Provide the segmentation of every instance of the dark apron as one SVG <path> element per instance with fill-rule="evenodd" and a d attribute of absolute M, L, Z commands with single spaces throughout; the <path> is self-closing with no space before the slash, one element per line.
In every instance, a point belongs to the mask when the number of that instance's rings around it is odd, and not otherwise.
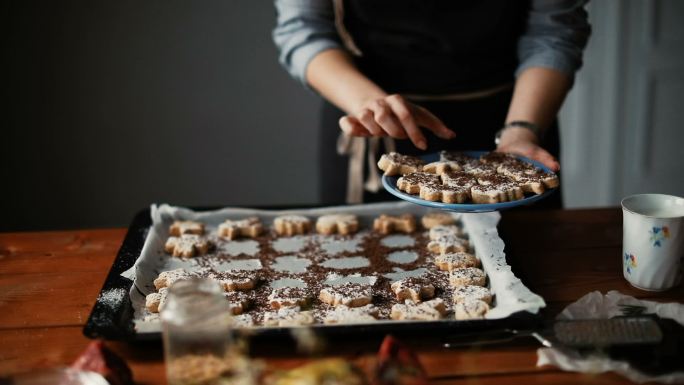
<path fill-rule="evenodd" d="M 517 65 L 517 42 L 523 29 L 529 5 L 528 1 L 494 0 L 353 0 L 344 2 L 344 25 L 363 56 L 354 59 L 363 73 L 389 93 L 437 95 L 478 91 L 514 81 L 514 72 Z M 512 88 L 487 97 L 463 101 L 442 101 L 416 102 L 440 118 L 446 125 L 458 134 L 455 140 L 445 141 L 424 130 L 428 143 L 428 153 L 443 150 L 495 150 L 494 136 L 504 123 L 512 95 Z M 342 204 L 345 198 L 348 157 L 336 154 L 335 143 L 340 132 L 338 121 L 345 114 L 327 102 L 323 106 L 321 141 L 319 148 L 320 194 L 322 204 Z M 559 156 L 558 130 L 555 122 L 548 130 L 543 146 L 555 156 Z M 422 152 L 407 140 L 396 140 L 397 152 L 419 156 Z M 377 194 L 364 192 L 364 202 L 397 199 L 383 190 Z M 553 205 L 560 207 L 560 194 L 556 194 Z"/>
<path fill-rule="evenodd" d="M 524 29 L 529 2 L 522 0 L 344 0 L 344 26 L 363 55 L 355 59 L 360 70 L 389 93 L 445 94 L 477 91 L 513 81 L 517 60 L 517 42 Z"/>

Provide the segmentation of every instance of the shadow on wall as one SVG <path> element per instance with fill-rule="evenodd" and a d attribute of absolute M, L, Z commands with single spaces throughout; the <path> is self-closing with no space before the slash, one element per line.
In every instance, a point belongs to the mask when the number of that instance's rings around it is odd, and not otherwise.
<path fill-rule="evenodd" d="M 316 96 L 304 90 L 280 68 L 270 34 L 276 20 L 272 2 L 246 0 L 189 2 L 185 1 L 40 1 L 12 1 L 7 8 L 11 78 L 10 83 L 9 139 L 2 148 L 2 180 L 12 182 L 2 188 L 0 231 L 126 225 L 136 211 L 156 201 L 192 206 L 316 204 L 316 145 L 319 102 Z"/>

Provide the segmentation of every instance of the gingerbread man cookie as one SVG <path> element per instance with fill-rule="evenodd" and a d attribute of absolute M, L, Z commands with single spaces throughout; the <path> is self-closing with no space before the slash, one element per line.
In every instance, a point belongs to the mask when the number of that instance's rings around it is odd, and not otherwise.
<path fill-rule="evenodd" d="M 242 291 L 254 289 L 259 279 L 258 273 L 253 271 L 230 270 L 226 271 L 213 271 L 207 274 L 207 277 L 216 281 L 223 287 L 224 291 Z"/>
<path fill-rule="evenodd" d="M 429 299 L 435 296 L 435 287 L 425 279 L 414 277 L 408 277 L 392 283 L 391 286 L 392 291 L 395 293 L 397 300 L 401 301 L 410 300 L 414 302 L 420 302 L 425 299 Z"/>
<path fill-rule="evenodd" d="M 274 225 L 276 233 L 281 236 L 291 236 L 308 233 L 311 228 L 311 221 L 307 217 L 299 215 L 285 215 L 274 218 Z"/>
<path fill-rule="evenodd" d="M 165 251 L 172 254 L 175 257 L 179 257 L 188 258 L 203 255 L 207 253 L 209 249 L 209 241 L 201 236 L 194 234 L 182 234 L 180 237 L 172 236 L 168 238 L 165 244 Z"/>
<path fill-rule="evenodd" d="M 443 226 L 452 225 L 456 223 L 456 218 L 453 214 L 445 212 L 436 212 L 430 212 L 424 215 L 421 219 L 422 226 L 426 229 L 431 229 L 439 226 Z"/>
<path fill-rule="evenodd" d="M 360 307 L 349 307 L 345 305 L 340 305 L 331 310 L 325 312 L 323 316 L 323 323 L 330 324 L 364 323 L 376 321 L 379 311 L 373 304 L 368 304 Z"/>
<path fill-rule="evenodd" d="M 397 180 L 397 188 L 401 191 L 411 194 L 417 194 L 420 192 L 421 186 L 428 184 L 438 184 L 440 180 L 437 175 L 421 172 L 416 172 L 405 175 L 401 177 Z"/>
<path fill-rule="evenodd" d="M 334 233 L 338 233 L 342 235 L 347 235 L 352 234 L 358 231 L 359 224 L 358 219 L 355 215 L 347 214 L 332 214 L 330 215 L 324 215 L 318 218 L 316 224 L 316 229 L 319 234 L 329 235 Z"/>
<path fill-rule="evenodd" d="M 465 286 L 461 286 L 454 288 L 452 295 L 452 299 L 454 303 L 458 303 L 465 302 L 472 300 L 479 300 L 491 305 L 492 295 L 489 289 L 485 287 L 480 286 L 468 285 Z"/>
<path fill-rule="evenodd" d="M 446 235 L 431 241 L 427 244 L 427 249 L 431 252 L 435 254 L 441 254 L 461 252 L 467 252 L 469 247 L 469 242 L 465 239 L 461 238 L 457 236 Z"/>
<path fill-rule="evenodd" d="M 419 194 L 420 198 L 425 200 L 453 204 L 462 203 L 468 200 L 471 192 L 465 187 L 445 185 L 439 182 L 435 183 L 429 184 L 421 184 Z"/>
<path fill-rule="evenodd" d="M 279 309 L 285 307 L 295 307 L 293 306 L 303 307 L 307 306 L 310 301 L 310 296 L 305 288 L 293 287 L 282 287 L 280 288 L 273 289 L 268 298 L 270 305 L 275 309 Z"/>
<path fill-rule="evenodd" d="M 341 285 L 331 286 L 327 286 L 320 290 L 319 299 L 323 302 L 333 306 L 344 305 L 350 307 L 360 307 L 369 304 L 372 299 L 371 286 L 355 283 L 349 283 L 349 282 Z"/>
<path fill-rule="evenodd" d="M 404 304 L 396 304 L 392 306 L 390 316 L 393 320 L 435 320 L 443 318 L 447 311 L 444 302 L 441 298 L 436 298 L 429 301 L 419 303 L 415 303 L 407 300 Z"/>
<path fill-rule="evenodd" d="M 448 253 L 439 255 L 435 257 L 435 264 L 440 270 L 445 271 L 452 271 L 456 269 L 470 267 L 479 267 L 479 261 L 476 257 L 471 254 L 464 252 L 457 252 L 455 253 Z"/>
<path fill-rule="evenodd" d="M 440 175 L 446 172 L 451 171 L 461 171 L 462 169 L 458 162 L 452 161 L 436 161 L 423 166 L 423 171 L 426 172 Z"/>
<path fill-rule="evenodd" d="M 489 309 L 489 305 L 483 301 L 479 300 L 469 300 L 467 301 L 458 303 L 454 305 L 454 313 L 455 319 L 459 320 L 482 319 Z"/>
<path fill-rule="evenodd" d="M 464 268 L 458 268 L 451 271 L 449 275 L 449 282 L 452 287 L 456 287 L 469 285 L 480 286 L 485 286 L 486 282 L 486 275 L 483 270 L 475 267 L 468 267 Z"/>
<path fill-rule="evenodd" d="M 145 305 L 148 311 L 153 313 L 157 313 L 161 311 L 165 304 L 168 292 L 168 288 L 164 287 L 157 292 L 146 295 L 146 301 Z"/>
<path fill-rule="evenodd" d="M 477 181 L 475 177 L 471 174 L 464 172 L 446 172 L 440 175 L 443 184 L 447 186 L 452 187 L 459 188 L 468 191 L 468 198 L 470 198 L 470 190 L 473 186 L 477 185 Z"/>
<path fill-rule="evenodd" d="M 174 221 L 169 230 L 169 235 L 178 237 L 184 234 L 189 234 L 204 235 L 204 224 L 199 222 L 193 221 Z"/>
<path fill-rule="evenodd" d="M 188 272 L 182 268 L 173 270 L 167 271 L 160 273 L 153 283 L 156 289 L 159 290 L 163 288 L 170 287 L 174 283 L 181 280 L 186 280 L 191 278 L 195 275 Z"/>
<path fill-rule="evenodd" d="M 382 234 L 390 234 L 396 232 L 400 232 L 409 234 L 416 230 L 416 222 L 414 216 L 409 213 L 398 216 L 392 216 L 383 214 L 374 220 L 373 227 L 374 230 Z"/>
<path fill-rule="evenodd" d="M 395 152 L 391 152 L 388 154 L 383 154 L 378 162 L 378 167 L 383 171 L 385 176 L 404 175 L 420 171 L 425 163 L 418 158 L 412 156 L 404 155 Z"/>
<path fill-rule="evenodd" d="M 258 217 L 250 217 L 240 220 L 227 220 L 218 226 L 218 233 L 219 237 L 226 238 L 230 240 L 233 240 L 239 237 L 245 237 L 254 238 L 260 235 L 263 230 L 263 226 Z"/>
<path fill-rule="evenodd" d="M 459 226 L 453 225 L 439 225 L 432 227 L 429 231 L 429 240 L 436 240 L 446 236 L 459 237 L 463 235 L 463 231 Z"/>
<path fill-rule="evenodd" d="M 228 308 L 232 315 L 239 315 L 246 311 L 249 307 L 251 305 L 251 301 L 249 297 L 246 293 L 234 291 L 224 292 L 224 296 L 228 302 Z"/>
<path fill-rule="evenodd" d="M 264 313 L 263 325 L 268 326 L 277 326 L 281 327 L 302 326 L 314 324 L 315 319 L 310 311 L 302 311 L 300 307 L 296 306 L 294 307 L 281 307 L 275 312 L 268 312 Z"/>
<path fill-rule="evenodd" d="M 503 175 L 486 175 L 478 177 L 478 185 L 471 188 L 471 194 L 473 202 L 476 203 L 490 204 L 518 200 L 524 198 L 523 192 L 519 185 L 510 178 Z"/>

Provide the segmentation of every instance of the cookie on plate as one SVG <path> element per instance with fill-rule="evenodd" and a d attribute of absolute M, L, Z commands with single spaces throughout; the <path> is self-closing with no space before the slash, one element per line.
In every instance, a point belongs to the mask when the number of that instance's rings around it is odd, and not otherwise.
<path fill-rule="evenodd" d="M 469 199 L 470 194 L 470 190 L 457 186 L 453 186 L 445 185 L 439 182 L 435 183 L 421 185 L 419 195 L 421 199 L 436 202 L 441 202 L 451 204 L 456 204 L 463 203 Z"/>
<path fill-rule="evenodd" d="M 523 199 L 524 195 L 521 187 L 512 179 L 503 175 L 490 175 L 478 176 L 478 185 L 471 188 L 471 195 L 474 203 L 491 204 L 518 200 Z"/>
<path fill-rule="evenodd" d="M 401 177 L 397 180 L 397 188 L 401 191 L 411 194 L 419 194 L 421 187 L 426 184 L 432 184 L 439 183 L 440 180 L 438 176 L 436 175 L 423 172 L 416 172 L 405 175 Z"/>
<path fill-rule="evenodd" d="M 383 154 L 378 162 L 378 167 L 383 171 L 385 176 L 404 175 L 415 172 L 421 171 L 424 164 L 422 160 L 416 157 L 400 154 L 395 152 L 391 152 L 388 154 Z"/>
<path fill-rule="evenodd" d="M 463 169 L 458 162 L 452 161 L 436 161 L 423 166 L 423 171 L 426 172 L 439 175 L 449 171 L 459 171 Z"/>

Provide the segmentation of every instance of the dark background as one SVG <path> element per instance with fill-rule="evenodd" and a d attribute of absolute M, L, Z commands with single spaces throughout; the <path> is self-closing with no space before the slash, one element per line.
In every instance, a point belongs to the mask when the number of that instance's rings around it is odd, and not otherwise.
<path fill-rule="evenodd" d="M 17 230 L 117 226 L 126 225 L 137 210 L 157 201 L 181 205 L 218 205 L 309 204 L 317 202 L 317 184 L 310 182 L 315 175 L 316 152 L 310 149 L 317 141 L 318 97 L 292 80 L 277 62 L 277 51 L 270 37 L 276 14 L 271 0 L 151 1 L 21 1 L 4 2 L 6 80 L 9 106 L 3 121 L 0 157 L 0 231 Z"/>
<path fill-rule="evenodd" d="M 276 15 L 272 0 L 145 0 L 89 1 L 11 0 L 0 3 L 3 44 L 3 112 L 0 122 L 0 231 L 38 230 L 126 226 L 137 211 L 154 203 L 194 206 L 318 205 L 317 158 L 319 98 L 296 82 L 280 67 L 271 35 Z M 593 32 L 584 56 L 585 62 L 559 116 L 562 140 L 563 196 L 566 207 L 618 206 L 621 198 L 634 193 L 658 192 L 684 196 L 684 159 L 681 155 L 684 85 L 684 0 L 592 0 L 587 6 Z"/>

